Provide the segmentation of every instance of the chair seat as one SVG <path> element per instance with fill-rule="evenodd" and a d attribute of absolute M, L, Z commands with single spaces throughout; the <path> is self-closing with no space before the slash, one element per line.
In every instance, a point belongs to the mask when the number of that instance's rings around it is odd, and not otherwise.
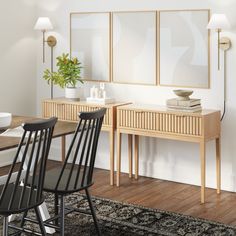
<path fill-rule="evenodd" d="M 66 195 L 64 194 L 76 192 L 84 189 L 89 187 L 94 183 L 88 184 L 87 183 L 87 179 L 86 177 L 82 183 L 82 181 L 81 174 L 78 180 L 76 187 L 75 185 L 75 181 L 77 173 L 77 172 L 76 168 L 72 173 L 71 178 L 67 189 L 66 187 L 70 171 L 70 169 L 65 169 L 59 184 L 57 188 L 56 187 L 59 177 L 61 173 L 62 167 L 57 167 L 59 168 L 54 168 L 50 170 L 46 171 L 44 185 L 43 190 L 47 192 L 56 193 Z M 36 180 L 37 182 L 37 177 Z"/>
<path fill-rule="evenodd" d="M 24 211 L 30 208 L 33 208 L 43 203 L 44 199 L 43 199 L 39 202 L 37 201 L 36 196 L 36 190 L 33 190 L 31 200 L 29 203 L 28 200 L 30 196 L 30 188 L 26 187 L 25 193 L 23 199 L 21 206 L 20 203 L 21 194 L 23 190 L 23 186 L 17 186 L 16 193 L 15 191 L 14 199 L 10 207 L 9 206 L 9 202 L 10 204 L 12 194 L 14 190 L 14 186 L 16 186 L 12 183 L 8 185 L 5 193 L 0 204 L 0 214 L 3 215 L 9 215 L 19 213 Z M 0 194 L 1 194 L 4 187 L 4 185 L 1 185 L 0 188 Z"/>
<path fill-rule="evenodd" d="M 76 187 L 75 185 L 75 181 L 77 173 L 77 169 L 72 172 L 71 178 L 67 189 L 66 187 L 70 171 L 70 169 L 65 169 L 63 173 L 62 177 L 58 186 L 57 189 L 55 189 L 61 172 L 61 168 L 55 168 L 48 171 L 46 171 L 44 186 L 44 191 L 56 193 L 65 194 L 74 192 L 79 191 L 88 187 L 92 185 L 93 184 L 86 184 L 87 182 L 87 178 L 84 179 L 83 184 L 82 181 L 81 176 L 80 174 L 80 179 L 79 177 Z"/>

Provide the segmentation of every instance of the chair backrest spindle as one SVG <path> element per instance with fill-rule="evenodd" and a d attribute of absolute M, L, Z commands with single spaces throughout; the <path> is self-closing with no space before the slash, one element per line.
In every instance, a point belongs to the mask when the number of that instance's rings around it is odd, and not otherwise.
<path fill-rule="evenodd" d="M 55 190 L 66 191 L 75 191 L 79 188 L 83 188 L 84 187 L 92 184 L 92 178 L 95 160 L 98 142 L 98 140 L 106 110 L 105 108 L 92 112 L 83 112 L 79 114 L 79 122 L 67 153 L 66 158 L 61 171 L 56 185 Z"/>
<path fill-rule="evenodd" d="M 9 171 L 7 179 L 3 186 L 1 187 L 0 200 L 0 204 L 9 199 L 7 208 L 10 212 L 10 210 L 22 209 L 26 208 L 30 205 L 39 203 L 42 199 L 42 192 L 46 167 L 46 163 L 48 156 L 52 138 L 54 127 L 57 121 L 57 118 L 51 118 L 47 120 L 42 120 L 30 123 L 23 124 L 22 126 L 24 131 L 21 140 L 19 144 L 12 164 Z M 37 174 L 39 174 L 38 182 L 34 181 Z M 33 184 L 28 183 L 30 178 L 33 178 Z"/>

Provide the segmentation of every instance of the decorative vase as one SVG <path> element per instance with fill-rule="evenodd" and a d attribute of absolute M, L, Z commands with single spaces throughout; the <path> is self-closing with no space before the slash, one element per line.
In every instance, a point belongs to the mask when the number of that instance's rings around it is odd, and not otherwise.
<path fill-rule="evenodd" d="M 79 100 L 79 92 L 77 88 L 73 87 L 66 87 L 65 90 L 65 98 L 67 98 L 73 100 Z"/>

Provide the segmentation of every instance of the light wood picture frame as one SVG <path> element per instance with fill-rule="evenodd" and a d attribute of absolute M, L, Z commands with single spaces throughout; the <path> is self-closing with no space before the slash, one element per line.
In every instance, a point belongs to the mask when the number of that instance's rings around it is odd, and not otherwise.
<path fill-rule="evenodd" d="M 199 88 L 210 88 L 210 32 L 206 28 L 210 15 L 210 10 L 206 9 L 194 9 L 192 10 L 173 10 L 151 11 L 132 11 L 110 12 L 74 12 L 70 14 L 70 48 L 71 56 L 77 56 L 84 66 L 83 74 L 83 78 L 88 81 L 107 82 L 159 86 Z M 167 44 L 169 40 L 169 47 Z M 178 57 L 177 61 L 176 52 Z"/>
<path fill-rule="evenodd" d="M 82 79 L 89 81 L 93 81 L 110 82 L 111 74 L 111 57 L 110 46 L 111 41 L 110 37 L 111 21 L 111 13 L 107 12 L 75 12 L 70 14 L 70 52 L 72 57 L 77 57 L 81 62 L 83 67 L 82 74 Z"/>
<path fill-rule="evenodd" d="M 137 11 L 135 12 L 113 12 L 112 15 L 112 66 L 113 64 L 112 73 L 112 82 L 117 83 L 142 84 L 145 85 L 157 85 L 157 64 L 156 41 L 157 37 L 156 34 L 157 26 L 156 28 L 157 12 L 155 11 Z"/>
<path fill-rule="evenodd" d="M 158 42 L 159 54 L 159 72 L 158 77 L 159 85 L 164 86 L 179 87 L 202 88 L 210 88 L 210 52 L 209 54 L 210 46 L 210 38 L 209 31 L 206 27 L 210 16 L 210 11 L 206 9 L 195 10 L 172 10 L 160 11 L 159 16 L 159 38 Z"/>

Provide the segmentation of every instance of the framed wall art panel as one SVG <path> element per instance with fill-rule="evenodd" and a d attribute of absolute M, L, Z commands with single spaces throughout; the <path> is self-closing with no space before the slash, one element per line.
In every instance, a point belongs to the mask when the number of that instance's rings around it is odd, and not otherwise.
<path fill-rule="evenodd" d="M 110 41 L 110 13 L 71 13 L 70 17 L 70 38 L 70 43 L 71 57 L 76 56 L 82 63 L 83 68 L 83 72 L 82 76 L 85 80 L 109 82 L 110 80 Z"/>
<path fill-rule="evenodd" d="M 201 88 L 210 88 L 210 69 L 209 36 L 209 32 L 206 28 L 209 20 L 209 10 L 179 10 L 177 11 L 160 11 L 159 18 L 160 29 L 159 40 L 159 57 L 160 61 L 159 70 L 159 81 L 160 85 L 171 86 Z"/>
<path fill-rule="evenodd" d="M 157 66 L 156 39 L 156 29 L 157 31 L 156 25 L 157 15 L 156 11 L 154 12 L 144 11 L 146 12 L 115 12 L 112 14 L 113 22 L 112 32 L 113 46 L 113 82 L 122 83 L 139 84 L 152 85 L 156 85 L 157 81 L 156 70 Z"/>

